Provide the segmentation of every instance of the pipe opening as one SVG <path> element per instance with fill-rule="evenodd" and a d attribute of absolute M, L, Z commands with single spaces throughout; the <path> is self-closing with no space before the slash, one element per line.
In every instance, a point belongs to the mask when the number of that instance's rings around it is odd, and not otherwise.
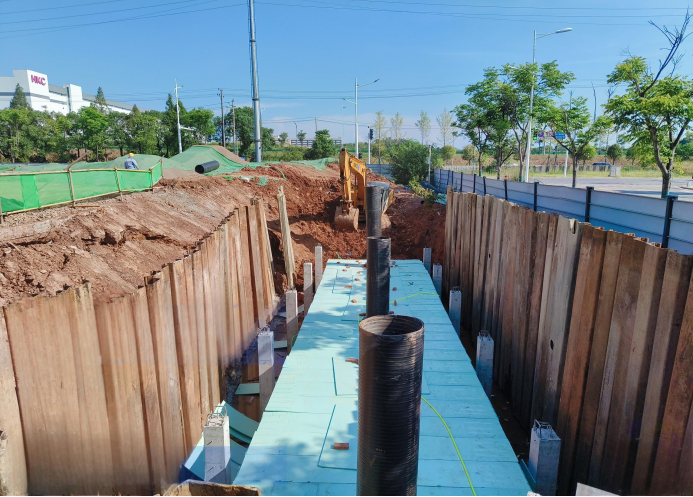
<path fill-rule="evenodd" d="M 410 316 L 394 315 L 386 316 L 375 316 L 365 319 L 359 324 L 362 331 L 375 335 L 384 336 L 396 336 L 419 332 L 424 327 L 424 323 L 419 319 Z"/>

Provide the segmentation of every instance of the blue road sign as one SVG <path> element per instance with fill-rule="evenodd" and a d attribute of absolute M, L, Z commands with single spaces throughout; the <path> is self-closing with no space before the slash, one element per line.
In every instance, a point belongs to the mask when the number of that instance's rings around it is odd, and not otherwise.
<path fill-rule="evenodd" d="M 555 134 L 555 138 L 561 140 L 565 139 L 566 137 L 565 133 L 560 132 L 556 132 Z"/>

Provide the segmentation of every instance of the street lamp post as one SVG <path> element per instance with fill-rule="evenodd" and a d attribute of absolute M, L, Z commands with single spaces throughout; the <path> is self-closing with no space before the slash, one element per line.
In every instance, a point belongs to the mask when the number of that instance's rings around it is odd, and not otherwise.
<path fill-rule="evenodd" d="M 533 108 L 534 86 L 534 77 L 533 79 L 530 95 L 530 105 L 527 138 L 525 174 L 525 182 L 529 182 L 529 171 L 531 154 L 532 132 L 532 116 Z M 533 56 L 532 64 L 536 63 L 536 39 L 552 35 L 564 33 L 572 31 L 572 28 L 564 28 L 554 32 L 548 33 L 539 33 L 538 35 L 535 29 L 534 33 Z"/>
<path fill-rule="evenodd" d="M 294 122 L 295 126 L 296 139 L 298 142 L 298 135 L 297 124 L 298 123 Z"/>
<path fill-rule="evenodd" d="M 355 77 L 355 101 L 351 101 L 347 99 L 342 99 L 355 105 L 355 155 L 358 159 L 358 88 L 367 86 L 375 83 L 379 81 L 379 79 L 374 80 L 370 83 L 359 85 Z"/>
<path fill-rule="evenodd" d="M 179 153 L 182 153 L 181 129 L 180 125 L 179 112 L 178 93 L 178 89 L 184 87 L 184 85 L 178 86 L 177 83 L 177 79 L 174 79 L 175 89 L 176 102 L 177 124 L 177 133 L 179 149 Z"/>
<path fill-rule="evenodd" d="M 342 117 L 341 122 L 342 126 L 341 139 L 341 148 L 343 148 L 345 147 L 344 140 L 344 109 L 346 109 L 346 106 L 342 106 Z"/>

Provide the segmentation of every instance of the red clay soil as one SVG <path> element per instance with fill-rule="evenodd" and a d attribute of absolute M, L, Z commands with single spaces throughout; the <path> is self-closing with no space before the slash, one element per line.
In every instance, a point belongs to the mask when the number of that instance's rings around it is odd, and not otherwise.
<path fill-rule="evenodd" d="M 154 191 L 125 195 L 122 201 L 117 197 L 101 200 L 90 200 L 86 208 L 61 207 L 6 216 L 6 226 L 31 224 L 48 219 L 63 220 L 63 224 L 44 234 L 0 242 L 0 306 L 27 296 L 50 295 L 86 280 L 91 281 L 96 301 L 103 301 L 132 292 L 143 283 L 144 277 L 183 256 L 218 225 L 235 208 L 249 204 L 253 196 L 264 196 L 275 264 L 277 291 L 283 293 L 286 281 L 281 245 L 281 234 L 276 196 L 281 184 L 286 196 L 298 273 L 296 285 L 302 289 L 302 261 L 312 261 L 315 244 L 322 243 L 325 262 L 329 258 L 365 257 L 366 244 L 364 228 L 352 234 L 336 231 L 333 224 L 334 211 L 339 201 L 338 173 L 333 166 L 324 171 L 284 164 L 260 171 L 248 169 L 232 176 L 265 176 L 278 179 L 285 175 L 288 181 L 271 181 L 265 186 L 257 186 L 257 180 L 247 181 L 234 177 L 231 181 L 218 177 L 164 179 Z M 433 247 L 433 261 L 442 260 L 444 235 L 444 207 L 423 205 L 411 192 L 401 190 L 395 194 L 395 201 L 388 211 L 393 226 L 383 234 L 392 237 L 392 258 L 421 258 L 423 247 Z"/>

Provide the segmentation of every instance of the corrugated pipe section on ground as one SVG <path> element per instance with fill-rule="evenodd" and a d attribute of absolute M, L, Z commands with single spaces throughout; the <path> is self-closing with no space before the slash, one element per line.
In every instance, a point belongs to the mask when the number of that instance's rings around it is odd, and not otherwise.
<path fill-rule="evenodd" d="M 359 359 L 357 495 L 416 495 L 417 485 L 423 356 L 424 348 L 424 322 L 411 316 L 391 315 L 366 318 L 359 325 Z"/>

